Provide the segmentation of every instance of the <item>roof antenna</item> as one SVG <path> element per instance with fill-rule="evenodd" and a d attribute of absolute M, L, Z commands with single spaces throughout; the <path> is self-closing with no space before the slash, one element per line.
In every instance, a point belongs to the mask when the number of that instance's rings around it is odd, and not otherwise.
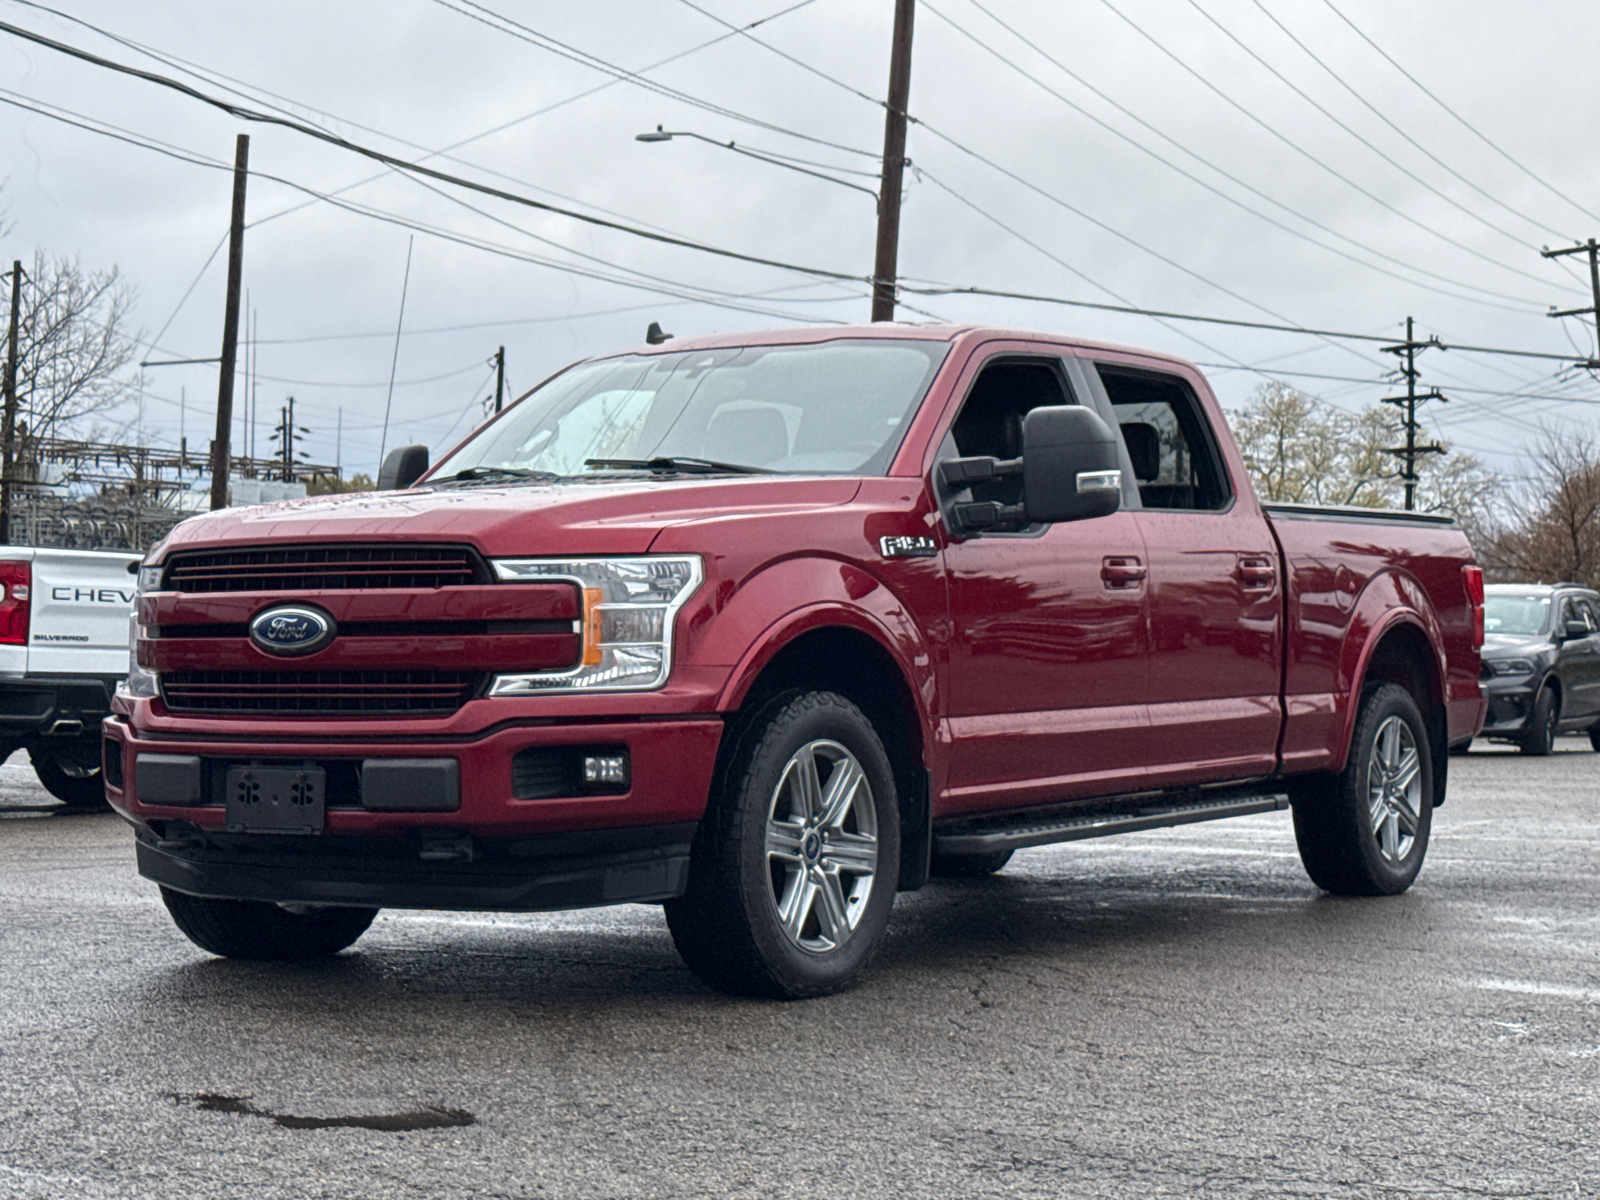
<path fill-rule="evenodd" d="M 672 339 L 674 335 L 664 332 L 658 322 L 652 321 L 648 326 L 645 339 L 648 345 L 658 345 Z"/>

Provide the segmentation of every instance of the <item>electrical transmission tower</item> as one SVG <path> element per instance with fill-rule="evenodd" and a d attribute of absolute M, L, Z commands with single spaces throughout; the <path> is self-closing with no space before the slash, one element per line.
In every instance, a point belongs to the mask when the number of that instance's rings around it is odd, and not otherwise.
<path fill-rule="evenodd" d="M 1574 254 L 1586 253 L 1589 261 L 1594 303 L 1592 307 L 1566 310 L 1557 310 L 1552 306 L 1549 316 L 1555 318 L 1574 316 L 1594 315 L 1596 324 L 1597 352 L 1600 356 L 1600 244 L 1592 237 L 1584 243 L 1557 250 L 1543 249 L 1540 256 L 1551 259 Z M 1600 358 L 1591 358 L 1582 365 L 1592 370 L 1600 368 Z"/>
<path fill-rule="evenodd" d="M 1403 357 L 1400 373 L 1406 378 L 1406 395 L 1384 398 L 1383 403 L 1394 404 L 1403 408 L 1406 443 L 1403 447 L 1385 448 L 1383 452 L 1403 458 L 1404 506 L 1408 512 L 1415 509 L 1415 491 L 1418 480 L 1416 464 L 1418 457 L 1427 454 L 1446 454 L 1447 450 L 1437 443 L 1418 444 L 1417 405 L 1428 400 L 1447 402 L 1447 398 L 1436 390 L 1417 392 L 1417 381 L 1420 374 L 1415 365 L 1416 353 L 1421 350 L 1440 346 L 1437 337 L 1432 335 L 1427 341 L 1419 342 L 1414 339 L 1413 318 L 1408 316 L 1406 323 L 1406 341 L 1400 344 L 1382 347 L 1382 351 Z"/>
<path fill-rule="evenodd" d="M 294 399 L 291 395 L 282 409 L 280 422 L 271 435 L 271 441 L 277 443 L 276 453 L 279 462 L 282 482 L 292 482 L 296 477 L 296 467 L 306 461 L 297 452 L 297 444 L 310 430 L 304 427 L 297 427 L 294 422 Z"/>

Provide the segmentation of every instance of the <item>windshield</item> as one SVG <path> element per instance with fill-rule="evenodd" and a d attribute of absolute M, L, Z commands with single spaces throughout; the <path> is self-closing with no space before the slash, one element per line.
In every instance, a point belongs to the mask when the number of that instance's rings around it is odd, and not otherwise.
<path fill-rule="evenodd" d="M 949 347 L 938 342 L 844 340 L 811 345 L 730 348 L 659 355 L 631 355 L 580 364 L 531 393 L 440 464 L 431 479 L 438 481 L 468 470 L 549 472 L 563 477 L 616 468 L 616 460 L 693 459 L 787 473 L 879 474 L 886 470 L 907 424 Z M 591 467 L 588 460 L 614 460 Z"/>
<path fill-rule="evenodd" d="M 1485 632 L 1493 634 L 1534 636 L 1544 631 L 1552 599 L 1547 595 L 1527 594 L 1519 595 L 1491 594 L 1485 597 Z"/>

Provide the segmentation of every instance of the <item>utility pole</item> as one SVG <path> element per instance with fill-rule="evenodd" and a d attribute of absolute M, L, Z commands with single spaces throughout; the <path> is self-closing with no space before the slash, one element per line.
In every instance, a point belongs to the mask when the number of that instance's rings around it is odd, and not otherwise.
<path fill-rule="evenodd" d="M 871 313 L 872 322 L 893 321 L 895 316 L 898 246 L 910 76 L 913 23 L 915 0 L 896 0 L 880 191 L 878 201 L 878 224 Z"/>
<path fill-rule="evenodd" d="M 249 136 L 240 133 L 237 137 L 229 247 L 229 265 L 223 343 L 221 357 L 215 441 L 211 449 L 211 509 L 216 510 L 227 506 L 234 376 L 237 352 L 246 190 L 248 167 Z"/>
<path fill-rule="evenodd" d="M 0 445 L 4 446 L 0 459 L 0 543 L 9 543 L 11 539 L 12 491 L 16 456 L 15 433 L 17 410 L 17 387 L 20 298 L 23 271 L 20 260 L 15 260 L 12 271 L 6 357 L 3 375 L 3 415 L 0 419 Z"/>
<path fill-rule="evenodd" d="M 1567 310 L 1557 310 L 1552 307 L 1548 315 L 1555 318 L 1593 314 L 1596 320 L 1597 355 L 1600 355 L 1600 244 L 1592 237 L 1584 243 L 1557 250 L 1544 249 L 1540 252 L 1542 257 L 1551 259 L 1573 254 L 1586 253 L 1589 261 L 1594 306 L 1587 308 Z M 1581 365 L 1591 369 L 1600 369 L 1600 359 L 1591 359 Z"/>
<path fill-rule="evenodd" d="M 1405 415 L 1406 446 L 1396 448 L 1385 448 L 1383 452 L 1403 458 L 1404 506 L 1408 512 L 1415 509 L 1415 490 L 1417 482 L 1416 461 L 1420 455 L 1448 453 L 1444 447 L 1436 443 L 1418 445 L 1417 436 L 1419 427 L 1416 418 L 1417 404 L 1432 399 L 1447 403 L 1447 398 L 1435 389 L 1418 393 L 1416 384 L 1419 374 L 1415 366 L 1416 353 L 1420 350 L 1440 346 L 1437 337 L 1432 335 L 1426 342 L 1415 341 L 1412 318 L 1408 316 L 1406 323 L 1406 340 L 1403 344 L 1381 347 L 1382 351 L 1404 357 L 1404 365 L 1399 369 L 1406 380 L 1407 392 L 1405 396 L 1384 398 L 1382 402 L 1403 407 Z"/>
<path fill-rule="evenodd" d="M 283 482 L 292 482 L 297 461 L 296 444 L 308 430 L 296 426 L 294 418 L 295 397 L 289 396 L 285 405 L 280 408 L 281 420 L 279 425 L 271 436 L 271 440 L 278 442 L 277 454 L 281 465 L 281 477 Z"/>
<path fill-rule="evenodd" d="M 499 346 L 495 359 L 497 372 L 494 410 L 497 414 L 502 410 L 505 379 L 505 353 L 504 346 Z"/>

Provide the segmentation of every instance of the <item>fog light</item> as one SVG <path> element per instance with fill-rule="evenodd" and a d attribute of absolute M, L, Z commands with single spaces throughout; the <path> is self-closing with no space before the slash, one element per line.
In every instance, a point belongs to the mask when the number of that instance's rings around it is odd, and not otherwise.
<path fill-rule="evenodd" d="M 628 760 L 625 754 L 608 754 L 606 755 L 586 755 L 583 760 L 583 779 L 586 786 L 627 789 L 628 783 Z"/>

